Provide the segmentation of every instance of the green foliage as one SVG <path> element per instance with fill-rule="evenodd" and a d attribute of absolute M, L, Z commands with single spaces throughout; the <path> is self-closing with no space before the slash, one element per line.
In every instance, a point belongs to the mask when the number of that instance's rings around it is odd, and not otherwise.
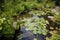
<path fill-rule="evenodd" d="M 47 23 L 48 25 L 48 21 L 45 20 L 41 18 L 37 18 L 39 17 L 35 18 L 33 17 L 28 19 L 24 18 L 21 22 L 23 23 L 17 22 L 17 23 L 15 28 L 14 30 L 13 25 L 13 21 L 14 23 L 13 17 L 15 14 L 18 15 L 16 14 L 21 15 L 21 13 L 27 10 L 31 10 L 34 9 L 33 11 L 29 12 L 29 14 L 32 14 L 34 16 L 40 16 L 44 15 L 47 16 L 47 14 L 51 13 L 49 14 L 53 14 L 54 18 L 55 21 L 59 23 L 60 23 L 60 14 L 57 15 L 52 13 L 51 11 L 51 7 L 52 9 L 55 5 L 53 1 L 49 0 L 0 0 L 0 36 L 4 35 L 2 36 L 7 37 L 12 37 L 15 31 L 16 28 L 17 31 L 19 28 L 19 23 L 21 27 L 22 26 L 25 26 L 26 28 L 26 30 L 30 30 L 33 31 L 34 34 L 41 34 L 46 35 L 48 31 L 47 32 L 46 25 Z M 56 40 L 60 40 L 59 38 L 60 36 L 56 36 L 52 36 L 51 40 Z M 39 10 L 35 11 L 35 9 L 37 9 Z M 56 39 L 54 38 L 56 37 Z M 20 36 L 19 37 L 20 39 Z"/>
<path fill-rule="evenodd" d="M 52 36 L 50 40 L 60 40 L 60 35 L 56 34 Z"/>
<path fill-rule="evenodd" d="M 49 8 L 51 8 L 55 6 L 54 2 L 50 1 L 45 1 L 47 2 L 43 2 L 43 5 L 47 8 L 51 7 Z"/>
<path fill-rule="evenodd" d="M 55 14 L 54 17 L 55 21 L 59 23 L 60 23 L 60 14 Z"/>
<path fill-rule="evenodd" d="M 60 40 L 60 35 L 56 34 L 53 34 L 52 37 L 48 38 L 45 39 L 47 40 Z"/>
<path fill-rule="evenodd" d="M 6 18 L 2 18 L 1 20 L 0 18 L 0 25 L 3 23 L 5 19 Z M 2 30 L 2 27 L 0 26 L 0 30 Z"/>
<path fill-rule="evenodd" d="M 25 2 L 24 5 L 25 5 L 25 9 L 27 9 L 27 10 L 36 8 L 37 3 L 35 2 Z"/>
<path fill-rule="evenodd" d="M 42 10 L 41 11 L 37 10 L 34 10 L 28 13 L 31 14 L 34 16 L 37 15 L 35 16 L 40 16 L 48 14 L 46 13 Z"/>
<path fill-rule="evenodd" d="M 46 24 L 48 24 L 48 22 L 46 20 L 42 19 L 41 19 L 37 17 L 38 18 L 31 18 L 22 20 L 22 24 L 21 25 L 26 27 L 26 30 L 30 30 L 33 31 L 34 34 L 41 34 L 46 35 L 47 33 Z"/>
<path fill-rule="evenodd" d="M 11 20 L 6 20 L 6 18 L 0 18 L 0 36 L 4 35 L 2 36 L 9 38 L 9 37 L 13 37 L 14 31 L 15 33 Z"/>
<path fill-rule="evenodd" d="M 11 17 L 12 16 L 15 14 L 19 13 L 19 14 L 26 10 L 36 9 L 46 7 L 50 7 L 54 6 L 54 3 L 49 1 L 47 3 L 46 0 L 45 1 L 41 3 L 40 1 L 40 3 L 36 2 L 40 0 L 5 0 L 3 4 L 3 8 L 4 12 L 3 10 L 4 14 L 9 15 L 9 13 Z"/>

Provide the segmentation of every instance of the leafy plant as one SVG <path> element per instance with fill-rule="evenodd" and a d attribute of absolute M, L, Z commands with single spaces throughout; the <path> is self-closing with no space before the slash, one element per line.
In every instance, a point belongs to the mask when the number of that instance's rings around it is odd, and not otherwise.
<path fill-rule="evenodd" d="M 45 15 L 47 14 L 43 11 L 35 10 L 32 11 L 28 13 L 34 15 L 38 16 Z"/>
<path fill-rule="evenodd" d="M 50 40 L 60 40 L 60 35 L 56 34 L 52 36 Z"/>
<path fill-rule="evenodd" d="M 46 39 L 47 40 L 60 40 L 60 35 L 59 33 L 58 35 L 56 31 L 51 31 L 53 32 L 49 32 L 53 35 L 51 37 Z"/>
<path fill-rule="evenodd" d="M 2 36 L 9 38 L 9 37 L 13 37 L 13 35 L 15 31 L 11 22 L 11 20 L 9 21 L 10 20 L 6 20 L 6 18 L 0 18 L 0 36 L 4 35 Z"/>
<path fill-rule="evenodd" d="M 25 22 L 21 24 L 23 27 L 23 24 L 26 28 L 26 30 L 30 30 L 33 31 L 34 34 L 41 34 L 46 35 L 47 33 L 46 24 L 48 24 L 48 21 L 46 21 L 43 19 L 41 19 L 37 17 L 38 18 L 31 18 L 22 20 L 22 22 Z"/>
<path fill-rule="evenodd" d="M 59 23 L 60 23 L 60 14 L 55 14 L 54 17 L 55 21 Z"/>

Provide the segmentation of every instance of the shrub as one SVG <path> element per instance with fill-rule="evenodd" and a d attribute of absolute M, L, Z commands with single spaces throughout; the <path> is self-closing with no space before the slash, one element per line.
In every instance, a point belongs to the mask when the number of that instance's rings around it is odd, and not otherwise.
<path fill-rule="evenodd" d="M 0 36 L 2 36 L 2 35 L 7 38 L 12 37 L 14 36 L 12 35 L 16 32 L 15 31 L 11 22 L 11 19 L 10 21 L 5 19 L 6 18 L 0 18 Z"/>

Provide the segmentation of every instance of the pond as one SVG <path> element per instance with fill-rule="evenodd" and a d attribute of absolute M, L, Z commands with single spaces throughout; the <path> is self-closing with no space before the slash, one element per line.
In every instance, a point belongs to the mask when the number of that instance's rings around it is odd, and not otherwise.
<path fill-rule="evenodd" d="M 35 37 L 37 40 L 47 40 L 45 39 L 46 37 L 46 36 L 42 34 L 35 34 L 30 30 L 26 30 L 26 27 L 23 25 L 22 27 L 21 25 L 20 31 L 22 31 L 23 32 L 22 37 L 20 40 L 34 40 Z M 41 20 L 43 18 L 44 20 L 44 18 L 41 14 L 41 16 L 36 15 L 32 15 L 27 13 L 27 14 L 22 15 L 24 14 L 20 15 L 20 21 L 23 21 L 24 24 L 25 22 L 24 23 L 24 19 L 28 21 L 26 21 L 28 25 L 26 26 L 32 26 L 28 24 L 31 24 L 28 22 L 32 20 L 30 19 L 36 18 L 37 21 L 35 22 L 38 22 L 40 18 Z M 34 22 L 33 20 L 32 22 Z M 40 30 L 39 32 L 41 32 Z M 34 25 L 35 25 L 35 24 L 34 23 Z M 32 27 L 32 29 L 33 29 L 33 28 Z M 37 23 L 36 23 L 36 24 L 37 24 Z"/>
<path fill-rule="evenodd" d="M 45 40 L 45 36 L 41 34 L 33 34 L 32 31 L 26 31 L 25 28 L 21 28 L 22 33 L 23 31 L 23 36 L 21 40 L 34 40 L 34 38 L 37 38 L 37 40 Z"/>
<path fill-rule="evenodd" d="M 24 27 L 21 27 L 21 31 L 23 32 L 23 35 L 21 40 L 34 40 L 34 38 L 37 38 L 37 40 L 46 40 L 44 35 L 40 34 L 35 34 L 31 31 L 27 31 Z M 26 15 L 26 18 L 28 18 L 32 15 L 27 16 L 29 15 Z M 32 17 L 37 18 L 39 17 L 35 15 L 35 16 Z M 43 16 L 40 16 L 40 18 L 43 18 Z M 24 17 L 25 17 L 25 16 L 24 15 Z"/>

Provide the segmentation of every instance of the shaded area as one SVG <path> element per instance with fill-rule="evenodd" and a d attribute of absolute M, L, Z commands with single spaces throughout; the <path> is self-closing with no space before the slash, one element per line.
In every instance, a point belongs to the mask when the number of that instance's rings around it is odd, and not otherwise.
<path fill-rule="evenodd" d="M 37 38 L 37 40 L 45 40 L 45 36 L 41 34 L 33 34 L 32 31 L 26 31 L 25 28 L 21 28 L 22 33 L 23 31 L 23 36 L 21 40 L 34 40 L 32 39 Z"/>

